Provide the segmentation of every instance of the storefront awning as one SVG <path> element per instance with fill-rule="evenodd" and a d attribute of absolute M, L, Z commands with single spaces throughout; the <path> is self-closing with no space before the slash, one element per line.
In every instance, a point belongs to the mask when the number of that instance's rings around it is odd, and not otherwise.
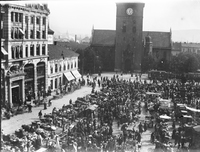
<path fill-rule="evenodd" d="M 64 73 L 64 74 L 68 81 L 70 81 L 74 79 L 75 79 L 73 75 L 72 76 L 71 72 L 68 72 Z"/>
<path fill-rule="evenodd" d="M 3 54 L 4 55 L 8 55 L 7 51 L 2 47 L 1 46 L 1 51 Z"/>
<path fill-rule="evenodd" d="M 77 79 L 81 78 L 81 74 L 76 70 L 72 71 L 71 72 L 76 79 Z"/>

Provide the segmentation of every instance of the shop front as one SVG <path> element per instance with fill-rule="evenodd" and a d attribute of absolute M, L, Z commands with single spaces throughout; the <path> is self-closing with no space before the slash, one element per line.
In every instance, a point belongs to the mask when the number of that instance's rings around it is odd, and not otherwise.
<path fill-rule="evenodd" d="M 76 78 L 76 80 L 80 79 L 82 77 L 80 73 L 79 74 L 78 70 L 75 70 L 71 71 L 72 75 Z"/>
<path fill-rule="evenodd" d="M 45 63 L 43 62 L 39 62 L 37 65 L 37 86 L 38 94 L 39 96 L 43 96 L 44 98 L 45 94 L 45 89 L 46 91 L 45 85 L 46 81 L 45 80 Z"/>

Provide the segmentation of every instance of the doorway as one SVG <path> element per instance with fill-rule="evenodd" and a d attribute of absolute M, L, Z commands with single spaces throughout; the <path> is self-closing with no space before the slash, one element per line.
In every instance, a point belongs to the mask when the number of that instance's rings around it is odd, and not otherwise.
<path fill-rule="evenodd" d="M 15 106 L 17 104 L 21 104 L 20 101 L 20 93 L 19 86 L 17 87 L 12 88 L 12 102 Z"/>

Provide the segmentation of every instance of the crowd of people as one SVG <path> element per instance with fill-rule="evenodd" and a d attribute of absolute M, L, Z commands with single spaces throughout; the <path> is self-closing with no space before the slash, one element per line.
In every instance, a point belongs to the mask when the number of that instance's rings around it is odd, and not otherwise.
<path fill-rule="evenodd" d="M 153 144 L 158 148 L 166 149 L 170 146 L 171 140 L 176 138 L 176 128 L 179 132 L 179 138 L 182 139 L 184 135 L 181 124 L 181 120 L 178 116 L 176 119 L 176 112 L 177 104 L 181 103 L 191 107 L 199 108 L 199 94 L 200 84 L 192 81 L 184 84 L 177 80 L 153 81 L 142 81 L 140 76 L 135 81 L 120 79 L 119 75 L 115 75 L 111 78 L 103 77 L 97 78 L 96 76 L 91 83 L 87 80 L 88 85 L 92 86 L 92 90 L 91 94 L 83 98 L 77 98 L 76 102 L 69 101 L 69 105 L 65 105 L 60 109 L 54 108 L 51 114 L 44 114 L 40 111 L 39 115 L 40 121 L 23 127 L 15 138 L 15 143 L 12 139 L 14 135 L 4 136 L 4 149 L 8 147 L 14 151 L 33 151 L 44 147 L 50 151 L 87 151 L 124 151 L 128 150 L 137 151 L 142 147 L 141 141 L 143 132 L 147 130 L 149 126 L 146 121 L 141 122 L 139 116 L 142 111 L 142 103 L 144 105 L 147 115 L 151 115 L 151 126 L 154 126 L 151 138 Z M 172 126 L 174 130 L 172 136 L 169 132 L 169 126 L 165 120 L 160 119 L 160 115 L 165 114 L 173 120 L 177 119 L 178 125 L 178 129 L 174 121 Z M 171 99 L 174 106 L 170 109 L 165 109 L 161 108 L 160 98 Z M 184 148 L 185 146 L 183 140 L 175 140 L 174 146 L 178 143 L 178 148 Z M 95 91 L 96 83 L 101 87 L 101 91 Z M 147 92 L 160 93 L 155 96 L 146 94 Z M 194 139 L 190 138 L 190 147 Z M 116 132 L 116 128 L 121 131 Z M 153 111 L 149 106 L 153 107 Z M 16 145 L 16 140 L 18 141 Z"/>

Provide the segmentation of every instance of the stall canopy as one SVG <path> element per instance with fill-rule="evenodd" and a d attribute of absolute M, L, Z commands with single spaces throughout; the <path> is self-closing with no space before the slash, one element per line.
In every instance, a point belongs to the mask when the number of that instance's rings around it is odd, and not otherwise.
<path fill-rule="evenodd" d="M 160 115 L 159 118 L 164 119 L 170 119 L 172 118 L 166 115 Z"/>
<path fill-rule="evenodd" d="M 64 74 L 68 81 L 74 80 L 75 79 L 73 75 L 72 76 L 71 72 L 68 72 L 64 73 Z"/>
<path fill-rule="evenodd" d="M 71 71 L 71 72 L 76 79 L 77 79 L 81 78 L 81 74 L 76 70 L 75 70 Z"/>
<path fill-rule="evenodd" d="M 185 106 L 186 108 L 187 109 L 193 112 L 200 112 L 200 109 L 197 109 Z"/>
<path fill-rule="evenodd" d="M 158 96 L 162 94 L 160 93 L 148 92 L 145 93 L 148 95 L 158 95 Z"/>
<path fill-rule="evenodd" d="M 95 105 L 90 105 L 88 108 L 88 109 L 93 110 L 94 110 L 99 106 L 97 105 L 93 104 Z"/>

